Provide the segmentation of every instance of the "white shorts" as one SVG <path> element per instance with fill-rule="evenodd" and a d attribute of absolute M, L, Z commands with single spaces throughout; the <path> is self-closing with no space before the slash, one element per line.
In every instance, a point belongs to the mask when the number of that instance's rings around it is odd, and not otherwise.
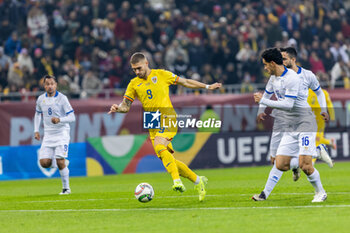
<path fill-rule="evenodd" d="M 277 150 L 284 133 L 284 129 L 286 128 L 286 125 L 284 121 L 280 119 L 276 118 L 274 118 L 274 120 L 272 132 L 271 138 L 270 140 L 269 155 L 274 158 L 276 157 Z"/>
<path fill-rule="evenodd" d="M 269 155 L 274 158 L 276 157 L 277 151 L 278 148 L 281 140 L 283 136 L 283 132 L 275 132 L 273 131 L 271 136 L 269 150 Z"/>
<path fill-rule="evenodd" d="M 307 155 L 311 156 L 316 157 L 317 154 L 316 149 L 316 132 L 285 132 L 282 138 L 276 153 L 277 155 L 281 155 L 297 157 L 300 155 Z"/>
<path fill-rule="evenodd" d="M 61 145 L 54 147 L 45 146 L 43 143 L 39 151 L 39 160 L 42 159 L 63 159 L 68 157 L 68 152 L 69 148 L 68 144 Z"/>

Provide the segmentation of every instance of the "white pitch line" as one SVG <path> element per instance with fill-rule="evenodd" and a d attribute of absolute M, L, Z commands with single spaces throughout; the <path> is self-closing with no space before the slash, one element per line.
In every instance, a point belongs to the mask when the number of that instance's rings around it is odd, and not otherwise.
<path fill-rule="evenodd" d="M 80 202 L 89 201 L 97 201 L 122 200 L 129 200 L 136 199 L 133 197 L 129 197 L 131 198 L 108 198 L 102 199 L 104 198 L 98 199 L 74 199 L 56 200 L 47 200 L 29 201 L 19 201 L 15 203 L 37 203 L 56 202 L 77 202 L 82 201 Z M 157 196 L 157 199 L 166 199 L 177 198 L 194 197 L 198 197 L 198 195 L 181 195 L 177 196 Z M 207 197 L 210 196 L 231 196 L 229 195 L 206 195 Z"/>
<path fill-rule="evenodd" d="M 260 207 L 210 207 L 188 208 L 144 208 L 122 209 L 55 209 L 47 210 L 49 209 L 39 210 L 0 210 L 0 213 L 19 212 L 109 212 L 115 212 L 146 211 L 144 210 L 151 211 L 176 211 L 209 210 L 236 210 L 263 209 L 284 209 L 307 208 L 350 208 L 350 205 L 308 205 L 306 206 L 282 206 Z"/>
<path fill-rule="evenodd" d="M 316 193 L 311 193 L 311 192 L 309 193 L 272 193 L 269 195 L 276 195 L 274 196 L 283 195 L 313 195 Z M 350 192 L 327 192 L 327 194 L 332 195 L 343 195 L 350 194 Z M 241 196 L 249 196 L 253 194 L 251 194 L 238 194 Z"/>
<path fill-rule="evenodd" d="M 135 198 L 131 197 L 129 198 L 108 198 L 102 199 L 104 198 L 96 199 L 74 199 L 54 200 L 40 200 L 34 201 L 36 200 L 30 201 L 20 201 L 14 203 L 46 203 L 67 202 L 80 202 L 99 201 L 103 201 L 124 200 L 131 200 Z M 198 197 L 198 195 L 180 195 L 176 196 L 156 196 L 157 199 L 162 199 L 181 198 L 187 198 Z M 208 194 L 207 197 L 212 197 L 233 196 L 238 196 L 236 195 L 243 196 L 251 196 L 254 194 Z M 272 193 L 271 195 L 275 196 L 282 195 L 312 195 L 315 193 Z M 329 192 L 326 194 L 331 195 L 343 195 L 350 194 L 350 192 Z M 2 202 L 6 202 L 4 201 L 0 201 L 0 203 Z"/>

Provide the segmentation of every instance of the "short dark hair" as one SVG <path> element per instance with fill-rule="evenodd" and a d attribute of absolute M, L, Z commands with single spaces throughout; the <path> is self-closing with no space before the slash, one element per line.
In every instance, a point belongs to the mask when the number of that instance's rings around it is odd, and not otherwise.
<path fill-rule="evenodd" d="M 146 57 L 143 53 L 139 52 L 134 53 L 131 57 L 130 60 L 131 65 L 132 64 L 135 64 L 145 59 L 146 59 Z"/>
<path fill-rule="evenodd" d="M 293 47 L 287 47 L 283 48 L 280 48 L 281 53 L 282 52 L 286 52 L 291 58 L 297 58 L 297 52 L 295 48 Z"/>
<path fill-rule="evenodd" d="M 271 49 L 267 49 L 262 53 L 261 57 L 267 62 L 270 63 L 272 61 L 279 65 L 283 65 L 283 58 L 280 51 L 276 48 L 269 48 Z"/>
<path fill-rule="evenodd" d="M 47 75 L 43 76 L 43 83 L 45 83 L 46 79 L 53 79 L 57 84 L 57 80 L 55 76 L 51 75 Z"/>

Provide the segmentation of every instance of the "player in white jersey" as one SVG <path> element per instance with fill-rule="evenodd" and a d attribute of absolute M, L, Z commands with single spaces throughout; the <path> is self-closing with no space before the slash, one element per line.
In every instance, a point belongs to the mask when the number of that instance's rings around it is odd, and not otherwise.
<path fill-rule="evenodd" d="M 309 181 L 315 189 L 316 193 L 312 202 L 322 202 L 327 198 L 327 194 L 323 188 L 318 171 L 312 166 L 312 156 L 316 156 L 316 150 L 315 141 L 317 125 L 313 114 L 310 107 L 307 102 L 308 88 L 315 85 L 309 82 L 308 87 L 304 88 L 306 84 L 303 79 L 298 76 L 293 70 L 286 68 L 283 64 L 283 59 L 279 49 L 266 49 L 262 55 L 265 70 L 271 75 L 265 91 L 275 94 L 277 101 L 264 98 L 262 93 L 254 93 L 255 102 L 280 110 L 276 113 L 279 119 L 283 119 L 282 124 L 284 128 L 278 130 L 283 130 L 283 135 L 277 150 L 275 162 L 270 174 L 264 190 L 260 195 L 254 195 L 253 199 L 259 201 L 266 199 L 284 172 L 290 169 L 290 162 L 293 157 L 299 158 L 299 163 L 300 167 L 307 176 Z"/>
<path fill-rule="evenodd" d="M 69 170 L 67 166 L 68 164 L 66 159 L 68 155 L 70 136 L 70 128 L 69 123 L 74 122 L 75 118 L 74 111 L 65 95 L 57 91 L 57 82 L 55 77 L 50 75 L 44 75 L 44 87 L 46 92 L 38 97 L 36 104 L 36 111 L 34 119 L 34 132 L 36 140 L 40 140 L 39 126 L 43 115 L 44 135 L 41 147 L 39 151 L 39 155 L 40 165 L 45 168 L 53 167 L 56 161 L 62 181 L 63 188 L 60 195 L 66 194 L 70 194 L 71 192 L 69 184 Z"/>
<path fill-rule="evenodd" d="M 296 65 L 296 61 L 297 53 L 294 47 L 289 47 L 285 48 L 280 49 L 283 59 L 283 63 L 286 67 L 292 69 L 304 80 L 301 84 L 305 87 L 312 86 L 317 89 L 313 89 L 317 97 L 318 101 L 322 107 L 321 114 L 326 121 L 327 121 L 329 117 L 326 108 L 326 102 L 324 94 L 315 75 L 310 71 L 302 68 Z M 277 149 L 279 145 L 283 135 L 283 130 L 280 129 L 285 128 L 284 119 L 279 118 L 278 109 L 273 109 L 271 116 L 275 118 L 273 128 L 272 134 L 270 142 L 270 148 L 269 153 L 272 165 L 273 164 L 276 156 Z M 317 157 L 327 163 L 331 167 L 334 165 L 327 151 L 321 145 L 317 147 Z M 293 180 L 296 181 L 300 178 L 300 171 L 297 158 L 293 157 L 290 163 L 290 169 L 293 170 Z M 267 106 L 260 104 L 257 119 L 258 123 L 259 122 L 263 121 L 266 115 L 264 112 Z M 270 99 L 273 93 L 266 90 L 262 98 Z"/>
<path fill-rule="evenodd" d="M 283 48 L 280 49 L 283 59 L 284 65 L 288 68 L 292 69 L 304 80 L 302 85 L 304 89 L 309 87 L 316 95 L 319 104 L 321 109 L 320 118 L 327 122 L 329 119 L 329 115 L 327 111 L 327 102 L 323 91 L 316 76 L 312 71 L 308 70 L 296 65 L 297 52 L 295 48 L 291 47 Z M 317 154 L 316 158 L 322 160 L 327 163 L 329 167 L 333 167 L 333 162 L 328 152 L 325 148 L 327 147 L 322 144 L 317 147 Z M 309 94 L 309 89 L 308 92 Z M 317 117 L 319 116 L 314 116 Z"/>

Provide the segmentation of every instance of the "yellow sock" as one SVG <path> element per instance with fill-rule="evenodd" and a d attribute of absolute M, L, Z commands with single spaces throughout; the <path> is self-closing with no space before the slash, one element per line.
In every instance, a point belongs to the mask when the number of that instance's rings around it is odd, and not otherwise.
<path fill-rule="evenodd" d="M 171 153 L 170 153 L 164 145 L 158 144 L 160 145 L 155 146 L 155 151 L 157 155 L 162 161 L 164 166 L 168 172 L 171 176 L 173 180 L 179 180 L 180 178 L 178 169 L 176 164 L 175 159 Z"/>
<path fill-rule="evenodd" d="M 179 175 L 190 180 L 190 181 L 195 182 L 197 181 L 197 174 L 194 173 L 187 165 L 180 161 L 175 159 L 176 164 L 179 172 Z M 167 147 L 167 149 L 170 153 L 174 153 L 174 150 L 171 142 L 170 142 Z"/>
<path fill-rule="evenodd" d="M 193 182 L 196 182 L 197 176 L 187 165 L 180 161 L 175 159 L 176 164 L 180 175 L 181 176 L 188 179 Z"/>

